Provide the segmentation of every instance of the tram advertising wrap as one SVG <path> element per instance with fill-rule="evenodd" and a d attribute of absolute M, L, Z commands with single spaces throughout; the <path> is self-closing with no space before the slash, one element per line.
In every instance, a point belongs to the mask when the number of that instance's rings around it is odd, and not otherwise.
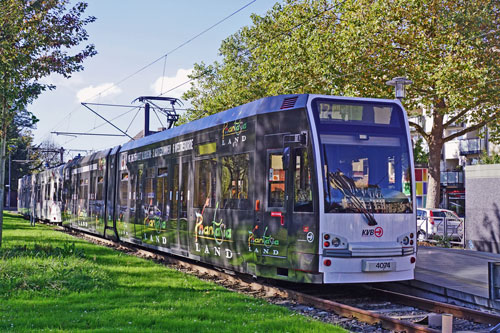
<path fill-rule="evenodd" d="M 399 101 L 312 95 L 285 95 L 265 98 L 103 151 L 71 161 L 63 166 L 20 179 L 19 212 L 93 234 L 189 258 L 254 276 L 308 283 L 351 283 L 392 281 L 413 279 L 416 247 L 416 225 L 413 183 L 413 163 L 406 115 Z"/>

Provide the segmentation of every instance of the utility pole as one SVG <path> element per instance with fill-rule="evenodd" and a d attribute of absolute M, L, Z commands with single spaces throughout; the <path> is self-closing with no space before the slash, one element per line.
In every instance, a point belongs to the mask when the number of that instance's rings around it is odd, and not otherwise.
<path fill-rule="evenodd" d="M 63 147 L 61 147 L 59 152 L 60 154 L 60 163 L 63 164 L 64 162 L 64 151 L 65 151 Z"/>
<path fill-rule="evenodd" d="M 11 204 L 11 168 L 11 154 L 9 151 L 9 162 L 8 179 L 8 190 L 7 203 L 7 207 L 10 208 Z"/>

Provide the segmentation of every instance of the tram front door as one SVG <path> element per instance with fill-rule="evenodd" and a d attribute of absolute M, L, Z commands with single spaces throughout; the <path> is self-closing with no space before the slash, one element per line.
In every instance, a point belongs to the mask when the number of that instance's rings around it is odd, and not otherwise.
<path fill-rule="evenodd" d="M 287 268 L 288 236 L 287 228 L 289 217 L 287 213 L 287 204 L 288 172 L 283 163 L 283 149 L 267 149 L 266 197 L 262 215 L 262 223 L 255 225 L 249 245 L 253 246 L 253 251 L 256 255 L 257 262 L 261 265 L 276 267 L 276 274 L 285 274 Z M 272 275 L 274 273 L 268 272 Z"/>

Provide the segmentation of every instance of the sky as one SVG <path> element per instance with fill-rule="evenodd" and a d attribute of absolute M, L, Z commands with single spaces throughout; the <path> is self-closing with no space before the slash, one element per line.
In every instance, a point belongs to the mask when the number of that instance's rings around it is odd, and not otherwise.
<path fill-rule="evenodd" d="M 139 96 L 158 95 L 186 82 L 195 62 L 210 64 L 219 59 L 218 52 L 221 42 L 244 26 L 252 25 L 251 14 L 264 15 L 278 0 L 127 0 L 87 0 L 86 16 L 94 16 L 98 19 L 85 27 L 90 36 L 88 42 L 95 45 L 98 54 L 83 63 L 85 69 L 66 79 L 59 75 L 52 75 L 43 79 L 43 83 L 56 85 L 56 90 L 44 92 L 28 109 L 40 120 L 34 132 L 34 144 L 50 141 L 67 150 L 66 160 L 80 153 L 83 155 L 128 142 L 128 137 L 114 136 L 92 136 L 51 134 L 55 132 L 122 134 L 80 103 L 85 102 L 107 104 L 131 105 L 131 108 L 88 105 L 94 110 L 124 131 L 133 136 L 144 128 L 144 115 L 132 107 L 140 104 L 131 102 Z M 163 95 L 180 98 L 183 92 L 190 88 L 190 84 L 186 84 Z M 152 113 L 150 129 L 154 130 L 162 126 Z M 204 31 L 234 13 L 236 13 L 208 31 Z M 160 60 L 144 69 L 142 69 L 158 59 Z M 190 105 L 185 100 L 183 108 Z M 72 0 L 71 6 L 77 2 Z"/>

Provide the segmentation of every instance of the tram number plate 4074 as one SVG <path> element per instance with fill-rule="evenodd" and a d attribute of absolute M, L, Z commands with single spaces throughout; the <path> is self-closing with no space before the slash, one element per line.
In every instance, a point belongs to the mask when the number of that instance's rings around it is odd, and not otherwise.
<path fill-rule="evenodd" d="M 363 260 L 362 263 L 362 270 L 365 272 L 372 272 L 391 271 L 395 271 L 396 269 L 396 262 L 392 260 Z"/>

